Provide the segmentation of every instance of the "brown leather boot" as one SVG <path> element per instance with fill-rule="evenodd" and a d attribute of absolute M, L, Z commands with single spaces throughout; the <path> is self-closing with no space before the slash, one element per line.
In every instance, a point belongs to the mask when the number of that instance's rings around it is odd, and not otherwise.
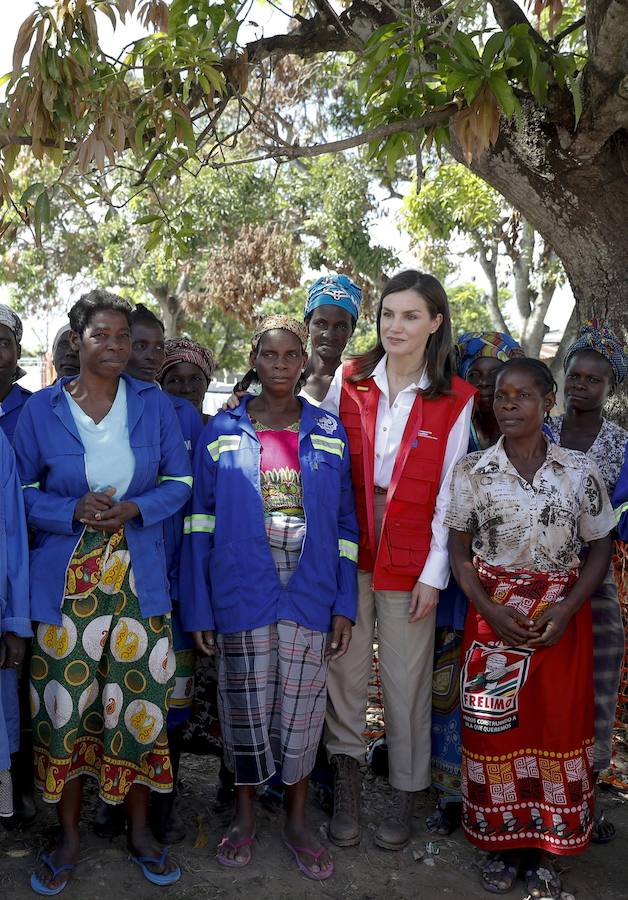
<path fill-rule="evenodd" d="M 388 809 L 376 832 L 374 839 L 377 846 L 390 850 L 401 850 L 409 843 L 411 836 L 411 821 L 415 804 L 416 792 L 407 792 L 392 788 L 392 793 Z"/>
<path fill-rule="evenodd" d="M 334 809 L 329 828 L 329 839 L 338 846 L 347 847 L 357 845 L 361 840 L 360 811 L 361 783 L 358 761 L 346 755 L 340 754 L 331 757 L 330 762 L 334 775 Z"/>

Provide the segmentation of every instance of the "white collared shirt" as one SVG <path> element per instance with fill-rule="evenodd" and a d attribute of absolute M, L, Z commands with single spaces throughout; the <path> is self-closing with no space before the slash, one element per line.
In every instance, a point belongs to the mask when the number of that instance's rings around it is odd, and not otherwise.
<path fill-rule="evenodd" d="M 448 436 L 432 524 L 432 536 L 429 554 L 418 580 L 441 590 L 447 586 L 449 580 L 448 529 L 443 523 L 449 502 L 449 489 L 455 464 L 467 452 L 473 403 L 472 397 L 458 416 Z M 375 368 L 372 376 L 381 393 L 379 398 L 375 434 L 374 484 L 385 489 L 389 486 L 396 458 L 411 409 L 416 396 L 416 390 L 429 388 L 429 382 L 425 370 L 418 382 L 410 385 L 398 394 L 391 407 L 389 400 L 389 387 L 386 373 L 387 353 Z M 342 380 L 342 367 L 338 367 L 328 393 L 320 407 L 338 415 Z"/>

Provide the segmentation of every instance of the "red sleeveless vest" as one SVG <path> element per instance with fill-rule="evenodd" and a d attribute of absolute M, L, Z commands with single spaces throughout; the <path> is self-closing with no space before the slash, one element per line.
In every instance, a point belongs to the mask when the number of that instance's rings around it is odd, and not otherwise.
<path fill-rule="evenodd" d="M 380 391 L 371 376 L 359 382 L 348 382 L 351 364 L 346 364 L 340 402 L 340 417 L 348 436 L 357 516 L 360 528 L 358 568 L 373 572 L 372 585 L 375 590 L 411 591 L 424 566 L 429 552 L 432 534 L 432 523 L 448 436 L 458 416 L 476 390 L 466 382 L 454 375 L 450 395 L 428 400 L 417 394 L 409 415 L 395 463 L 387 497 L 379 544 L 376 539 L 374 509 L 374 450 L 377 413 Z"/>

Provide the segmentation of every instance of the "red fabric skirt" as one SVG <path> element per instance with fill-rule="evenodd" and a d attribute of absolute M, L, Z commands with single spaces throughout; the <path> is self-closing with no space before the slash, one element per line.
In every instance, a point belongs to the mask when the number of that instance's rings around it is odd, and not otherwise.
<path fill-rule="evenodd" d="M 544 649 L 505 646 L 471 604 L 465 626 L 461 680 L 463 826 L 468 839 L 483 850 L 496 851 L 518 848 L 539 848 L 555 854 L 575 854 L 583 851 L 590 843 L 594 803 L 592 772 L 594 729 L 591 608 L 588 600 L 571 620 L 559 643 Z M 509 572 L 476 560 L 476 569 L 486 591 L 494 602 L 516 608 L 524 615 L 535 620 L 549 606 L 565 598 L 577 578 L 577 572 Z"/>

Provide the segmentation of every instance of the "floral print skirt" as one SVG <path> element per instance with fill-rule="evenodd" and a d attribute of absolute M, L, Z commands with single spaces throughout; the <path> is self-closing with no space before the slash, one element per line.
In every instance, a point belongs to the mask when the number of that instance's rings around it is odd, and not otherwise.
<path fill-rule="evenodd" d="M 133 784 L 142 784 L 157 792 L 171 792 L 172 780 L 166 728 L 168 700 L 174 685 L 175 661 L 169 615 L 143 617 L 139 606 L 129 552 L 122 528 L 113 535 L 86 529 L 68 566 L 61 625 L 39 623 L 33 644 L 30 690 L 34 745 L 35 780 L 46 802 L 57 803 L 67 782 L 83 774 L 98 779 L 100 798 L 113 805 L 122 803 Z"/>

